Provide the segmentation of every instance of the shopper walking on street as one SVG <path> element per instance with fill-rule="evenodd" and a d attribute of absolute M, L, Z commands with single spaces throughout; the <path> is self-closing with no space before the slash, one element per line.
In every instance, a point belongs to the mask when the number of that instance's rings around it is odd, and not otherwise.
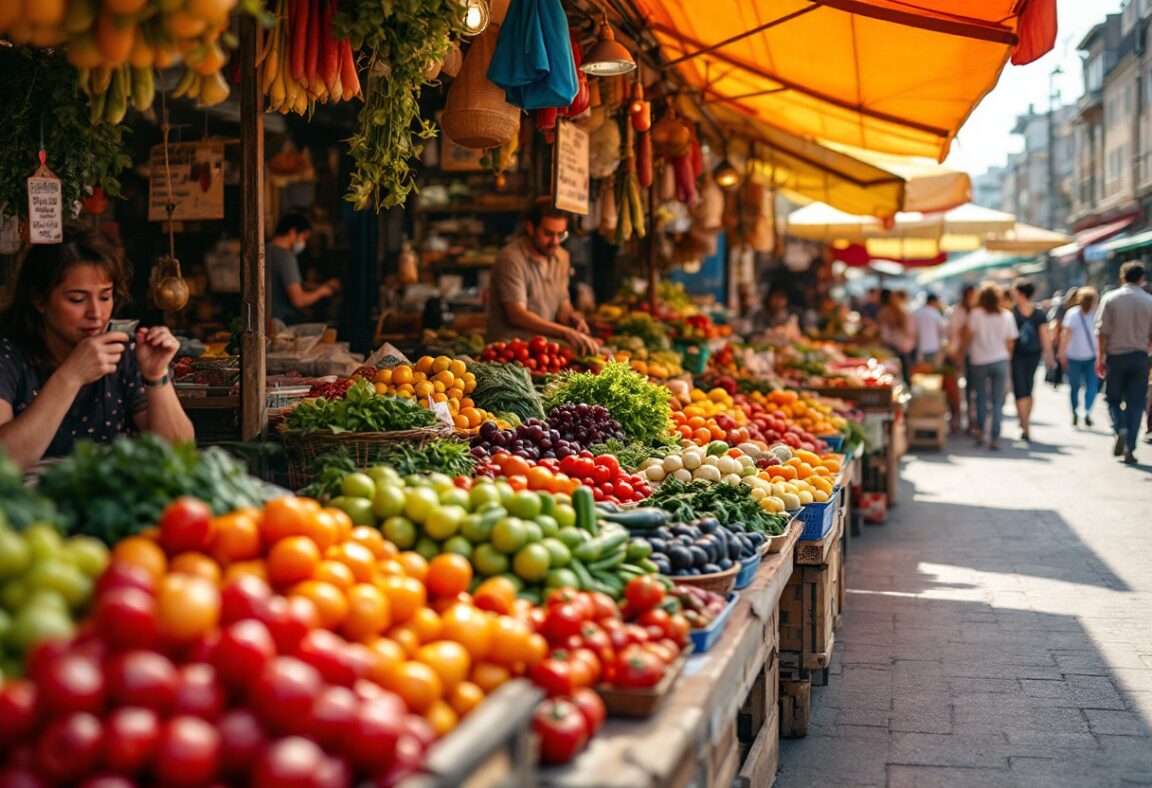
<path fill-rule="evenodd" d="M 1057 350 L 1062 346 L 1064 332 L 1063 325 L 1064 317 L 1070 309 L 1078 303 L 1079 297 L 1079 288 L 1072 287 L 1062 295 L 1058 292 L 1053 295 L 1052 303 L 1048 312 L 1049 330 L 1053 349 Z M 1068 370 L 1058 358 L 1055 372 L 1050 381 L 1054 389 L 1059 388 Z"/>
<path fill-rule="evenodd" d="M 1010 360 L 1018 333 L 1015 319 L 1010 311 L 1003 307 L 1001 290 L 996 284 L 988 283 L 980 288 L 976 306 L 969 315 L 964 333 L 964 345 L 971 363 L 971 376 L 968 383 L 975 389 L 978 428 L 976 438 L 977 446 L 987 442 L 988 449 L 997 450 L 1001 430 L 1002 412 L 1007 390 Z"/>
<path fill-rule="evenodd" d="M 928 293 L 924 304 L 913 314 L 917 343 L 917 357 L 919 361 L 935 366 L 939 365 L 947 324 L 939 297 L 933 293 Z"/>
<path fill-rule="evenodd" d="M 1059 361 L 1068 374 L 1072 412 L 1072 425 L 1077 426 L 1080 420 L 1078 415 L 1080 391 L 1084 387 L 1083 409 L 1085 426 L 1093 426 L 1091 410 L 1099 389 L 1099 379 L 1096 373 L 1097 352 L 1095 331 L 1096 311 L 1098 292 L 1090 287 L 1082 287 L 1077 292 L 1077 304 L 1066 311 L 1062 320 L 1059 349 Z"/>
<path fill-rule="evenodd" d="M 966 354 L 964 334 L 968 317 L 976 303 L 976 286 L 968 285 L 963 288 L 960 299 L 953 309 L 948 322 L 948 351 L 957 370 L 963 371 L 965 382 L 964 398 L 969 432 L 974 433 L 978 430 L 975 405 L 975 388 L 972 381 L 971 364 Z M 953 424 L 960 424 L 959 413 L 953 413 Z"/>
<path fill-rule="evenodd" d="M 909 383 L 916 349 L 916 328 L 912 318 L 907 309 L 907 294 L 902 291 L 893 291 L 878 313 L 878 322 L 881 341 L 900 358 L 905 383 Z"/>
<path fill-rule="evenodd" d="M 1032 301 L 1035 290 L 1034 286 L 1028 279 L 1019 279 L 1015 284 L 1013 290 L 1015 302 L 1012 312 L 1017 327 L 1018 337 L 1013 349 L 1011 363 L 1013 390 L 1023 440 L 1030 441 L 1030 427 L 1033 404 L 1033 393 L 1037 369 L 1042 357 L 1047 368 L 1053 364 L 1052 346 L 1049 339 L 1046 315 L 1039 310 Z"/>
<path fill-rule="evenodd" d="M 1116 437 L 1113 454 L 1121 457 L 1126 464 L 1136 464 L 1134 451 L 1148 393 L 1149 367 L 1149 350 L 1152 345 L 1152 296 L 1144 291 L 1145 269 L 1140 262 L 1128 262 L 1121 267 L 1121 287 L 1106 294 L 1102 300 L 1096 319 L 1099 351 L 1096 372 L 1106 379 L 1106 396 Z"/>

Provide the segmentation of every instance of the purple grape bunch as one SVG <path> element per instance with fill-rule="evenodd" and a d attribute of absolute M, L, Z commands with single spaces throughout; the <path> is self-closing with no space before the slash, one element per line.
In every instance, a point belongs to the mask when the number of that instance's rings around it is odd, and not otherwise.
<path fill-rule="evenodd" d="M 543 420 L 532 418 L 513 429 L 500 429 L 495 422 L 488 421 L 482 424 L 478 435 L 471 440 L 471 455 L 481 461 L 502 450 L 535 461 L 548 458 L 563 459 L 580 451 L 582 447 L 562 438 L 559 431 Z"/>
<path fill-rule="evenodd" d="M 594 445 L 613 439 L 622 440 L 624 435 L 619 423 L 604 406 L 582 403 L 576 404 L 571 403 L 559 405 L 548 413 L 548 421 L 554 430 L 558 431 L 562 440 L 577 444 L 579 448 L 586 449 Z"/>

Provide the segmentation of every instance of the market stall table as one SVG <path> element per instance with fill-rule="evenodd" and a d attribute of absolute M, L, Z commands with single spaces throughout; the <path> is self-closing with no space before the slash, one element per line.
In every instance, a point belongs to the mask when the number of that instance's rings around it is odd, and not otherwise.
<path fill-rule="evenodd" d="M 644 720 L 611 719 L 586 750 L 567 766 L 539 771 L 539 784 L 559 788 L 597 788 L 655 786 L 728 785 L 738 772 L 759 786 L 773 782 L 779 751 L 776 705 L 777 679 L 777 633 L 780 597 L 793 570 L 793 552 L 802 529 L 794 528 L 781 553 L 766 555 L 752 584 L 740 592 L 742 598 L 730 618 L 722 638 L 708 653 L 691 656 L 679 682 L 654 716 Z M 742 708 L 753 718 L 744 735 L 738 737 Z M 742 750 L 748 752 L 742 768 L 740 762 Z"/>

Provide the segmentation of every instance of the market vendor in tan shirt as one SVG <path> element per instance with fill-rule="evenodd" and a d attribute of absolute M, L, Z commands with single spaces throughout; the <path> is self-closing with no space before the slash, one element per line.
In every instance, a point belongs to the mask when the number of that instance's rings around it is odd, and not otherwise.
<path fill-rule="evenodd" d="M 560 245 L 568 236 L 568 215 L 553 207 L 551 198 L 543 197 L 534 202 L 525 220 L 526 235 L 517 238 L 501 249 L 492 270 L 489 297 L 487 336 L 490 342 L 543 335 L 568 343 L 578 354 L 591 355 L 598 349 L 598 342 L 590 336 L 586 319 L 573 308 L 568 292 L 570 271 L 569 254 Z"/>

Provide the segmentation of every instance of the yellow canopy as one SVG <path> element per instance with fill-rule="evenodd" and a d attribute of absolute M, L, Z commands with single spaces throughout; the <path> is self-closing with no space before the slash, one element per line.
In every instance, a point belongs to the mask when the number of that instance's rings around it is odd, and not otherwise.
<path fill-rule="evenodd" d="M 1016 63 L 1040 56 L 1056 37 L 1054 0 L 922 0 L 915 4 L 900 0 L 633 0 L 647 27 L 655 36 L 669 62 L 690 85 L 798 135 L 890 153 L 945 159 L 952 139 L 976 104 L 992 89 L 1018 42 L 1029 51 L 1014 53 Z"/>
<path fill-rule="evenodd" d="M 986 239 L 984 246 L 991 251 L 1030 253 L 1034 254 L 1049 251 L 1069 242 L 1072 238 L 1065 234 L 1037 227 L 1023 223 L 1017 223 L 1011 230 Z"/>

